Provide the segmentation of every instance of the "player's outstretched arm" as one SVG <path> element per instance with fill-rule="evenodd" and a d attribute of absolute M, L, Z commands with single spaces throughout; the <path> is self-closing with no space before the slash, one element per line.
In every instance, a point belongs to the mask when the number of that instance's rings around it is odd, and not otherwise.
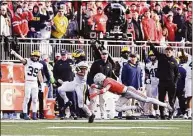
<path fill-rule="evenodd" d="M 27 60 L 25 59 L 14 51 L 14 49 L 13 51 L 12 48 L 10 53 L 16 57 L 18 59 L 25 65 L 27 62 Z"/>
<path fill-rule="evenodd" d="M 112 86 L 110 84 L 108 85 L 102 89 L 100 91 L 98 88 L 98 91 L 93 93 L 91 93 L 89 97 L 91 98 L 89 99 L 92 99 L 97 96 L 97 95 L 106 93 L 110 88 Z"/>

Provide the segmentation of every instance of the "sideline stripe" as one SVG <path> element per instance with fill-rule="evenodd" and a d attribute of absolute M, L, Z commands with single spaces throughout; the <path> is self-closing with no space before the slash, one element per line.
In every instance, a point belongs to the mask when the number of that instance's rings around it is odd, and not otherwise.
<path fill-rule="evenodd" d="M 103 127 L 105 126 L 97 127 L 89 127 L 91 126 L 87 127 L 79 127 L 73 126 L 69 126 L 67 127 L 47 127 L 47 129 L 95 129 L 99 130 L 97 129 L 104 130 L 113 130 L 111 129 L 115 130 L 119 130 L 132 129 L 178 129 L 180 128 L 172 127 L 119 127 L 107 126 Z"/>
<path fill-rule="evenodd" d="M 89 121 L 87 120 L 1 120 L 1 123 L 45 123 L 52 122 L 50 123 L 65 122 L 73 122 L 71 123 L 79 122 L 83 122 L 87 123 Z M 146 122 L 150 123 L 153 122 L 151 123 L 158 122 L 190 122 L 193 120 L 96 120 L 93 122 Z"/>

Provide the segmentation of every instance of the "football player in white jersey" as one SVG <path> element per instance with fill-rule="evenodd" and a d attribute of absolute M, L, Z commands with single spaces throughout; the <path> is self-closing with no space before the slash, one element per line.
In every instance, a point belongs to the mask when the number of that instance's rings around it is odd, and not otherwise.
<path fill-rule="evenodd" d="M 192 119 L 191 113 L 192 115 L 192 108 L 191 110 L 192 104 L 192 87 L 191 89 L 192 85 L 192 61 L 188 61 L 184 66 L 184 67 L 186 71 L 185 87 L 185 96 L 187 104 L 187 113 L 188 119 Z"/>
<path fill-rule="evenodd" d="M 24 119 L 26 120 L 30 120 L 29 116 L 27 114 L 27 109 L 28 103 L 30 99 L 30 96 L 32 96 L 32 118 L 33 120 L 37 120 L 37 115 L 36 117 L 37 111 L 38 93 L 39 92 L 38 85 L 38 79 L 41 85 L 43 91 L 44 90 L 44 86 L 43 79 L 41 72 L 42 67 L 43 67 L 41 63 L 39 63 L 40 52 L 38 51 L 33 51 L 30 58 L 25 59 L 18 54 L 13 50 L 11 50 L 11 54 L 12 54 L 22 62 L 24 66 L 25 78 L 25 91 L 24 96 L 23 107 Z"/>
<path fill-rule="evenodd" d="M 66 95 L 66 92 L 76 91 L 78 100 L 78 107 L 82 109 L 89 117 L 89 123 L 92 123 L 94 121 L 95 115 L 91 113 L 91 112 L 88 107 L 84 102 L 85 96 L 85 92 L 87 88 L 87 82 L 86 84 L 88 70 L 88 66 L 87 62 L 83 61 L 80 61 L 76 66 L 76 70 L 75 77 L 73 81 L 69 82 L 68 81 L 64 82 L 61 80 L 58 81 L 63 85 L 58 88 L 58 92 L 63 99 L 64 99 L 64 103 L 67 103 L 68 101 L 68 99 Z"/>
<path fill-rule="evenodd" d="M 148 97 L 152 97 L 158 99 L 158 88 L 159 80 L 156 76 L 158 65 L 158 59 L 157 61 L 156 57 L 152 51 L 150 50 L 148 55 L 149 57 L 150 62 L 147 62 L 145 66 L 145 68 L 146 74 L 148 78 L 146 80 L 146 94 Z M 155 112 L 154 114 L 150 108 L 150 111 L 152 115 L 149 115 L 158 118 L 159 116 L 159 114 L 158 105 L 155 105 L 154 103 L 153 108 Z M 146 104 L 147 107 L 151 108 L 151 105 L 153 104 Z"/>

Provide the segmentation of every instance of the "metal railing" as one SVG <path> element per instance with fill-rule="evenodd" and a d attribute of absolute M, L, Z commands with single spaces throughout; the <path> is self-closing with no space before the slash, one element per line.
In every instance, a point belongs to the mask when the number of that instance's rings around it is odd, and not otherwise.
<path fill-rule="evenodd" d="M 83 49 L 86 53 L 87 62 L 88 61 L 92 61 L 94 60 L 92 56 L 93 55 L 91 45 L 90 47 L 91 39 L 58 39 L 60 40 L 52 39 L 34 39 L 28 38 L 26 39 L 19 39 L 20 52 L 21 56 L 25 58 L 30 57 L 30 55 L 31 51 L 36 50 L 40 50 L 41 54 L 47 54 L 49 55 L 51 60 L 53 60 L 56 53 L 60 52 L 61 49 L 65 49 L 69 51 L 69 52 L 73 52 L 77 49 Z M 146 45 L 146 50 L 149 51 L 149 47 L 147 44 L 147 41 L 138 41 L 135 43 L 141 43 L 140 45 L 136 45 L 132 42 L 134 41 L 108 40 L 99 40 L 104 43 L 104 45 L 110 53 L 113 58 L 120 58 L 120 52 L 122 47 L 127 46 L 131 48 L 129 49 L 133 52 L 137 52 L 141 57 L 142 53 L 142 50 L 144 45 Z M 187 44 L 191 45 L 192 43 L 171 42 L 170 42 L 166 42 L 166 44 L 175 45 L 179 45 L 177 46 L 171 46 L 173 47 L 175 51 L 175 56 L 180 49 L 184 49 L 186 53 L 193 55 L 192 54 L 192 47 L 181 45 L 183 44 Z M 9 56 L 4 50 L 4 42 L 0 43 L 0 48 L 1 60 L 4 61 L 13 61 L 16 59 L 14 58 Z M 166 48 L 166 46 L 157 46 L 157 49 L 161 52 L 163 52 L 164 48 Z M 25 40 L 21 42 L 20 40 Z"/>

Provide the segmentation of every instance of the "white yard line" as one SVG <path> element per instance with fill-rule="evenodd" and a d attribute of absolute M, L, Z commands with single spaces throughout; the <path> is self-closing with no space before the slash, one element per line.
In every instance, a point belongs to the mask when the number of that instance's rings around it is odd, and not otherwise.
<path fill-rule="evenodd" d="M 52 122 L 50 123 L 65 122 L 70 122 L 68 123 L 73 122 L 71 123 L 80 122 L 85 122 L 85 123 L 89 121 L 85 120 L 1 120 L 1 123 L 21 123 L 19 122 L 26 123 L 24 122 L 29 123 L 45 123 Z M 193 120 L 96 120 L 93 122 L 146 122 L 150 123 L 153 122 L 151 123 L 156 122 L 190 122 Z"/>
<path fill-rule="evenodd" d="M 180 128 L 172 127 L 121 127 L 109 126 L 101 127 L 95 126 L 97 127 L 93 127 L 87 126 L 89 127 L 82 127 L 72 126 L 68 126 L 66 127 L 47 127 L 47 129 L 82 129 L 80 130 L 84 129 L 88 129 L 101 130 L 118 130 L 133 129 L 178 129 Z"/>

